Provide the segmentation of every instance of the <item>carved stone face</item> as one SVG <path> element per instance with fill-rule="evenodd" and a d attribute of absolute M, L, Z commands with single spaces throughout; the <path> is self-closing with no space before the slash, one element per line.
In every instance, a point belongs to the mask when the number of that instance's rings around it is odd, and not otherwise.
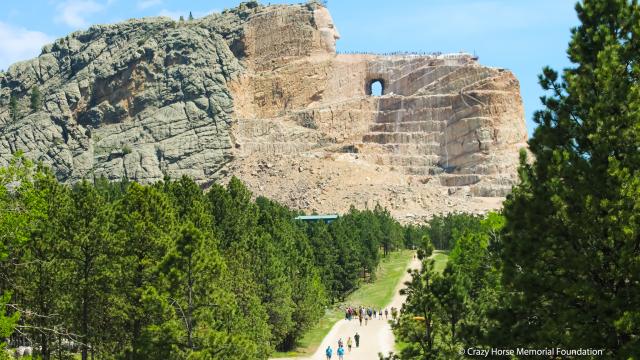
<path fill-rule="evenodd" d="M 340 39 L 340 34 L 335 26 L 332 18 L 329 12 L 326 8 L 322 7 L 317 7 L 314 11 L 314 16 L 315 22 L 317 27 L 320 32 L 323 46 L 328 52 L 335 53 L 336 49 L 336 40 Z"/>

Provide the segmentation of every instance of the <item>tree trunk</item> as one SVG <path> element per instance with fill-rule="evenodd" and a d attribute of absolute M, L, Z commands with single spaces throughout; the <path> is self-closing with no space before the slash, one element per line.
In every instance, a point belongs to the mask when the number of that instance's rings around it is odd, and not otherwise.
<path fill-rule="evenodd" d="M 192 320 L 193 304 L 192 293 L 193 289 L 192 272 L 192 258 L 190 255 L 188 266 L 188 307 L 186 316 L 187 316 L 186 322 L 188 339 L 188 348 L 193 350 L 192 335 L 192 323 L 191 325 Z"/>
<path fill-rule="evenodd" d="M 87 345 L 88 341 L 88 295 L 86 287 L 88 283 L 88 270 L 85 260 L 84 279 L 84 284 L 82 304 L 82 326 L 81 324 L 82 332 L 82 339 L 81 360 L 88 360 L 88 349 Z"/>
<path fill-rule="evenodd" d="M 50 350 L 48 344 L 48 340 L 46 334 L 41 334 L 40 339 L 41 337 L 41 339 L 42 357 L 43 360 L 50 360 Z"/>

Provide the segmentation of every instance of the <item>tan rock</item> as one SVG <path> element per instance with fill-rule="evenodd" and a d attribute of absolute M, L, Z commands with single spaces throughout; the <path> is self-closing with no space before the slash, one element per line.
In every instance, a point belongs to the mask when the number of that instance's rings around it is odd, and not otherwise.
<path fill-rule="evenodd" d="M 328 213 L 348 211 L 349 206 L 372 207 L 379 203 L 400 218 L 418 221 L 439 212 L 462 211 L 479 212 L 498 207 L 517 179 L 518 149 L 525 146 L 527 138 L 518 81 L 510 71 L 482 66 L 471 54 L 395 55 L 337 54 L 335 50 L 340 34 L 327 9 L 316 4 L 261 6 L 248 1 L 237 8 L 180 25 L 166 18 L 137 20 L 80 31 L 45 47 L 39 58 L 12 66 L 7 73 L 0 74 L 0 164 L 6 163 L 17 148 L 53 166 L 59 179 L 71 182 L 96 175 L 116 179 L 126 176 L 148 184 L 166 175 L 177 177 L 187 175 L 204 185 L 238 176 L 255 192 L 304 210 Z M 46 108 L 15 121 L 8 117 L 9 93 L 24 94 L 39 80 Z M 373 82 L 382 84 L 383 96 L 371 96 Z M 19 99 L 20 110 L 27 115 L 28 98 Z"/>

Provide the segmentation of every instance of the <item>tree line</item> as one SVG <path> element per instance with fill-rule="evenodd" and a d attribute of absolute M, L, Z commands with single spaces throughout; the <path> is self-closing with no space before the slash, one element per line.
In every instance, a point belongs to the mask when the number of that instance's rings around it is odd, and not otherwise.
<path fill-rule="evenodd" d="M 431 257 L 434 247 L 428 235 L 424 236 L 422 245 L 418 251 L 418 256 L 422 263 L 422 268 L 411 270 L 411 278 L 403 292 L 407 298 L 398 318 L 394 320 L 392 326 L 398 339 L 406 344 L 400 353 L 390 355 L 387 359 L 464 359 L 466 355 L 462 351 L 469 347 L 486 348 L 492 343 L 497 322 L 494 316 L 504 298 L 501 283 L 501 264 L 499 253 L 505 219 L 500 213 L 490 213 L 484 216 L 461 214 L 454 215 L 460 221 L 448 222 L 442 229 L 442 218 L 432 219 L 437 234 L 444 230 L 455 244 L 449 253 L 447 265 L 441 274 L 434 269 L 435 262 Z M 456 229 L 456 225 L 461 223 L 475 224 L 465 229 Z M 505 339 L 513 339 L 506 334 L 499 334 Z M 504 342 L 507 348 L 513 345 L 508 340 Z"/>
<path fill-rule="evenodd" d="M 42 359 L 64 359 L 74 353 L 80 353 L 83 359 L 266 359 L 272 351 L 292 349 L 303 334 L 324 314 L 326 306 L 342 299 L 362 282 L 372 280 L 380 258 L 387 253 L 405 247 L 405 229 L 379 206 L 372 210 L 352 210 L 332 223 L 306 223 L 293 219 L 300 214 L 264 197 L 255 198 L 239 179 L 232 179 L 227 186 L 215 184 L 206 193 L 192 179 L 166 180 L 144 186 L 133 182 L 83 181 L 71 186 L 59 183 L 49 169 L 17 155 L 8 167 L 0 170 L 0 303 L 0 336 L 11 344 L 32 346 Z"/>
<path fill-rule="evenodd" d="M 585 0 L 575 5 L 580 25 L 573 29 L 567 54 L 573 65 L 560 74 L 546 67 L 538 80 L 548 95 L 541 98 L 544 108 L 535 114 L 537 127 L 528 145 L 534 159 L 529 161 L 527 152 L 521 151 L 518 184 L 507 198 L 501 214 L 491 214 L 481 220 L 480 225 L 447 232 L 454 244 L 447 267 L 442 275 L 433 271 L 433 261 L 428 259 L 432 246 L 427 237 L 421 252 L 423 269 L 412 272 L 412 280 L 406 285 L 407 303 L 394 327 L 398 337 L 409 345 L 391 359 L 463 359 L 470 349 L 504 349 L 547 350 L 533 355 L 540 358 L 640 359 L 640 150 L 640 7 L 636 0 Z M 493 353 L 490 358 L 505 358 Z"/>

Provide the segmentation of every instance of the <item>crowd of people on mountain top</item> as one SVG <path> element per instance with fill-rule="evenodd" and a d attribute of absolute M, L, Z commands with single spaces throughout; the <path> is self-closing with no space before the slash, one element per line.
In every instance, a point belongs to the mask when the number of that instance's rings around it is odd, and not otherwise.
<path fill-rule="evenodd" d="M 398 311 L 395 307 L 391 307 L 390 312 L 388 308 L 382 309 L 377 309 L 369 307 L 366 308 L 361 306 L 357 308 L 349 306 L 345 310 L 345 319 L 349 321 L 357 317 L 361 327 L 363 324 L 363 320 L 365 326 L 367 325 L 369 320 L 377 318 L 380 320 L 388 320 L 390 315 L 394 319 L 398 316 Z M 351 352 L 355 341 L 355 348 L 359 348 L 360 342 L 360 336 L 357 331 L 353 338 L 349 337 L 347 338 L 346 345 L 348 352 Z M 343 360 L 345 353 L 345 345 L 342 338 L 338 339 L 338 344 L 336 352 L 339 360 Z M 325 351 L 326 359 L 331 360 L 333 355 L 333 348 L 329 345 Z"/>

